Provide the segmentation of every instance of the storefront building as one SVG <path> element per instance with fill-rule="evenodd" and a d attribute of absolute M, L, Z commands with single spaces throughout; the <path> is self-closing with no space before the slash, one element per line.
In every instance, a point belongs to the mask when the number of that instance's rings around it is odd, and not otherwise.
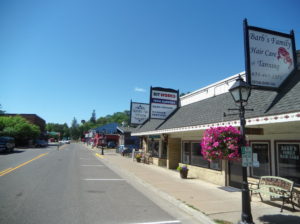
<path fill-rule="evenodd" d="M 232 126 L 239 127 L 240 124 L 238 115 L 228 115 L 228 109 L 237 108 L 228 90 L 240 74 L 245 80 L 245 74 L 241 73 L 181 97 L 180 98 L 180 107 L 165 120 L 151 119 L 146 122 L 135 130 L 132 135 L 142 137 L 144 150 L 151 153 L 154 158 L 153 162 L 157 165 L 164 166 L 170 169 L 175 169 L 180 164 L 187 164 L 189 167 L 189 177 L 197 178 L 223 186 L 228 186 L 239 187 L 241 182 L 242 175 L 242 171 L 240 162 L 235 162 L 219 161 L 209 162 L 202 157 L 200 142 L 204 131 L 210 127 L 225 126 Z M 253 167 L 249 168 L 248 173 L 249 177 L 257 178 L 264 175 L 270 175 L 279 176 L 293 180 L 298 185 L 300 185 L 300 78 L 299 57 L 300 53 L 298 50 L 298 67 L 296 72 L 291 75 L 279 91 L 253 89 L 246 108 L 254 110 L 246 112 L 246 136 L 248 143 L 253 147 L 253 155 L 259 162 L 259 167 Z"/>

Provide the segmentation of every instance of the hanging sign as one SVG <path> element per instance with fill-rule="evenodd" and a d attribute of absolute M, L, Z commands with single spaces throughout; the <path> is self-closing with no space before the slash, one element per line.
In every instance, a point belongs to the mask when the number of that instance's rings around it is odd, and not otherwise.
<path fill-rule="evenodd" d="M 133 124 L 143 124 L 149 117 L 149 104 L 133 102 L 131 102 L 130 120 L 130 123 Z"/>
<path fill-rule="evenodd" d="M 177 109 L 179 100 L 178 99 L 179 95 L 177 90 L 161 88 L 159 87 L 151 87 L 150 96 L 150 118 L 159 119 L 166 119 L 171 113 Z"/>
<path fill-rule="evenodd" d="M 295 40 L 293 31 L 289 34 L 282 33 L 251 26 L 248 26 L 246 19 L 244 23 L 245 53 L 246 57 L 246 68 L 247 80 L 250 85 L 262 88 L 278 88 L 296 68 Z"/>

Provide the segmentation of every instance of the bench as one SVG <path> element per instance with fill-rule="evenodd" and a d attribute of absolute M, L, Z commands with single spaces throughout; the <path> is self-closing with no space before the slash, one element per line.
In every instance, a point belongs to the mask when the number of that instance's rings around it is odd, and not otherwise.
<path fill-rule="evenodd" d="M 153 164 L 153 159 L 150 153 L 145 153 L 142 158 L 142 161 L 146 164 Z"/>
<path fill-rule="evenodd" d="M 262 195 L 265 195 L 270 196 L 271 199 L 280 199 L 282 200 L 281 211 L 282 213 L 283 209 L 284 203 L 291 203 L 294 210 L 295 210 L 293 201 L 292 200 L 292 194 L 294 182 L 290 180 L 281 177 L 273 176 L 261 176 L 258 184 L 250 183 L 249 189 L 250 191 L 251 197 L 251 199 L 253 194 L 259 194 L 261 201 L 263 201 Z"/>

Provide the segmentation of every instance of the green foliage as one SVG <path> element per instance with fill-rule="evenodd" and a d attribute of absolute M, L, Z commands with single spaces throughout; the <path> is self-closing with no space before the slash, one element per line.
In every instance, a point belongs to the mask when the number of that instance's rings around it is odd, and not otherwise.
<path fill-rule="evenodd" d="M 23 143 L 31 139 L 35 139 L 36 138 L 40 135 L 40 131 L 39 127 L 30 123 L 24 118 L 20 116 L 13 116 L 9 117 L 0 117 L 0 136 L 10 136 L 15 138 L 16 142 Z"/>
<path fill-rule="evenodd" d="M 92 115 L 90 119 L 91 124 L 92 123 L 96 123 L 96 114 L 95 110 L 93 110 Z"/>
<path fill-rule="evenodd" d="M 59 132 L 61 137 L 64 138 L 69 138 L 70 136 L 70 131 L 68 125 L 66 123 L 62 124 L 54 123 L 47 123 L 46 128 L 47 131 L 50 132 Z"/>
<path fill-rule="evenodd" d="M 5 114 L 5 112 L 6 111 L 2 110 L 2 105 L 0 103 L 0 114 Z"/>
<path fill-rule="evenodd" d="M 79 139 L 79 138 L 81 135 L 79 127 L 79 125 L 76 118 L 74 117 L 72 121 L 71 127 L 70 130 L 70 135 L 73 140 L 75 140 Z"/>

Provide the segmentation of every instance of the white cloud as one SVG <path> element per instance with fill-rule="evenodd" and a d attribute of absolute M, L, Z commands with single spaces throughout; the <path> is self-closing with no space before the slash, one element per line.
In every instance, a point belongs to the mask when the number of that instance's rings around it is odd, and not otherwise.
<path fill-rule="evenodd" d="M 135 92 L 146 92 L 146 90 L 142 88 L 136 87 L 134 89 Z"/>

